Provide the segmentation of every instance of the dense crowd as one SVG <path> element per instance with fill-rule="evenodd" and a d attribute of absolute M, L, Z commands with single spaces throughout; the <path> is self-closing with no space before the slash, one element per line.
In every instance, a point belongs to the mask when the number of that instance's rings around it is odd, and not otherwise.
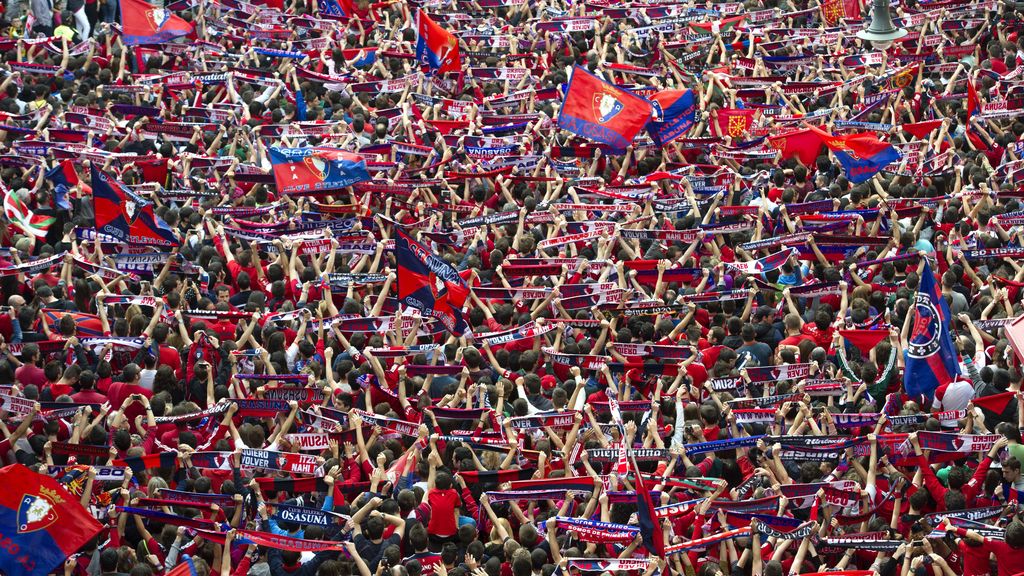
<path fill-rule="evenodd" d="M 534 576 L 593 574 L 776 576 L 834 571 L 849 576 L 1010 576 L 1024 572 L 1022 372 L 1014 334 L 1024 286 L 1023 112 L 1024 20 L 1013 2 L 894 0 L 890 15 L 909 34 L 887 46 L 857 38 L 872 16 L 861 0 L 682 3 L 541 0 L 311 1 L 179 0 L 148 8 L 129 0 L 5 0 L 0 28 L 0 172 L 5 218 L 0 237 L 0 458 L 56 480 L 98 523 L 84 544 L 59 556 L 67 575 Z M 586 126 L 610 130 L 643 102 L 657 102 L 649 128 L 617 147 Z M 31 507 L 3 530 L 71 530 Z M 0 542 L 0 569 L 9 575 L 37 573 L 8 540 Z M 152 26 L 148 42 L 121 20 L 130 10 Z M 290 186 L 315 174 L 321 189 Z M 592 119 L 572 125 L 569 108 Z"/>

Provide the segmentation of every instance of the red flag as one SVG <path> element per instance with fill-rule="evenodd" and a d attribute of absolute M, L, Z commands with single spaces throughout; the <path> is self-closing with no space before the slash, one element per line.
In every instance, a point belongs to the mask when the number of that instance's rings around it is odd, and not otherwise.
<path fill-rule="evenodd" d="M 120 3 L 123 41 L 126 45 L 133 46 L 141 44 L 156 44 L 163 43 L 178 37 L 185 36 L 193 32 L 194 26 L 180 17 L 173 14 L 167 9 L 154 6 L 142 0 L 122 0 Z"/>
<path fill-rule="evenodd" d="M 980 113 L 980 100 L 974 83 L 972 79 L 968 79 L 967 84 L 967 98 L 968 102 L 967 109 L 967 116 L 968 122 L 973 115 Z"/>
<path fill-rule="evenodd" d="M 655 512 L 652 498 L 634 458 L 631 457 L 633 470 L 635 475 L 636 494 L 638 510 L 637 514 L 641 532 L 645 545 L 648 549 L 648 553 L 658 557 L 665 557 L 665 547 L 662 529 Z"/>
<path fill-rule="evenodd" d="M 821 17 L 827 26 L 835 26 L 842 19 L 861 19 L 861 10 L 859 0 L 825 0 L 820 4 Z"/>
<path fill-rule="evenodd" d="M 930 120 L 921 122 L 904 124 L 900 127 L 905 131 L 917 138 L 927 138 L 931 133 L 942 125 L 942 120 Z"/>
<path fill-rule="evenodd" d="M 717 136 L 722 137 L 729 136 L 735 139 L 744 136 L 748 131 L 753 122 L 754 116 L 757 110 L 749 109 L 730 109 L 722 108 L 717 111 Z"/>
<path fill-rule="evenodd" d="M 0 549 L 0 573 L 31 576 L 43 576 L 62 564 L 64 560 L 101 531 L 102 527 L 56 479 L 36 473 L 19 463 L 0 469 L 0 482 L 5 488 L 0 494 L 0 527 L 5 539 L 5 546 Z"/>
<path fill-rule="evenodd" d="M 813 166 L 820 152 L 823 145 L 820 137 L 810 130 L 802 129 L 774 136 L 768 138 L 769 145 L 781 151 L 783 160 L 795 157 L 805 166 Z"/>
<path fill-rule="evenodd" d="M 618 149 L 625 149 L 650 120 L 654 109 L 651 102 L 606 82 L 577 65 L 573 70 L 558 119 L 559 127 L 591 140 L 603 143 Z"/>
<path fill-rule="evenodd" d="M 427 16 L 421 9 L 417 14 L 417 33 L 416 58 L 427 70 L 443 73 L 451 71 L 459 71 L 461 67 L 458 39 Z"/>
<path fill-rule="evenodd" d="M 997 414 L 1001 414 L 1005 409 L 1010 400 L 1014 397 L 1015 393 L 1011 391 L 973 399 L 973 405 L 992 411 Z"/>
<path fill-rule="evenodd" d="M 872 349 L 889 335 L 887 330 L 840 330 L 840 335 L 857 348 L 865 356 L 869 354 Z"/>

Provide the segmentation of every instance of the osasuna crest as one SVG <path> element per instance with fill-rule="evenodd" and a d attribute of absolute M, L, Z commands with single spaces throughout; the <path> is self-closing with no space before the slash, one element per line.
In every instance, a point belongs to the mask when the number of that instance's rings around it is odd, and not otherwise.
<path fill-rule="evenodd" d="M 146 13 L 147 17 L 154 27 L 159 30 L 169 19 L 171 15 L 168 11 L 162 8 L 148 9 Z"/>
<path fill-rule="evenodd" d="M 319 181 L 324 181 L 327 176 L 327 168 L 328 170 L 327 162 L 323 159 L 313 155 L 311 155 L 304 158 L 304 162 L 307 167 Z"/>
<path fill-rule="evenodd" d="M 46 497 L 41 495 L 24 495 L 19 506 L 17 517 L 18 527 L 17 529 L 18 533 L 26 533 L 44 529 L 55 522 L 57 518 L 53 503 Z"/>
<path fill-rule="evenodd" d="M 276 458 L 276 463 L 277 469 L 282 470 L 286 470 L 288 467 L 288 461 L 287 457 L 283 454 L 279 453 Z"/>
<path fill-rule="evenodd" d="M 613 95 L 608 93 L 595 94 L 593 103 L 595 115 L 600 123 L 605 123 L 609 121 L 624 109 L 624 105 Z"/>
<path fill-rule="evenodd" d="M 937 352 L 940 346 L 940 340 L 941 327 L 939 323 L 939 312 L 932 300 L 926 295 L 918 294 L 915 303 L 916 315 L 911 332 L 907 352 L 910 357 L 919 359 L 928 357 Z"/>
<path fill-rule="evenodd" d="M 136 203 L 130 198 L 125 198 L 125 214 L 127 219 L 130 223 L 134 224 L 138 216 L 138 207 Z"/>

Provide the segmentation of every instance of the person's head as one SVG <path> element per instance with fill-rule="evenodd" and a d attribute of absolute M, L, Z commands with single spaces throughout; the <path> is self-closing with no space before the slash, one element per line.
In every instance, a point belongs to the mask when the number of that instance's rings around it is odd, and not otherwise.
<path fill-rule="evenodd" d="M 1003 481 L 1012 484 L 1021 479 L 1021 463 L 1015 457 L 1011 457 L 1002 464 Z"/>

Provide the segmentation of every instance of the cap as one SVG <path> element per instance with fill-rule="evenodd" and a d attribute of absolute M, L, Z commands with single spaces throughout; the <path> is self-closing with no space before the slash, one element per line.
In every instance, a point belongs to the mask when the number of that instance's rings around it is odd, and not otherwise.
<path fill-rule="evenodd" d="M 775 308 L 768 306 L 761 306 L 756 309 L 754 314 L 754 318 L 761 319 L 765 317 L 774 317 L 776 312 Z"/>
<path fill-rule="evenodd" d="M 546 375 L 541 378 L 542 389 L 553 389 L 557 385 L 558 381 L 556 377 L 551 375 Z"/>

